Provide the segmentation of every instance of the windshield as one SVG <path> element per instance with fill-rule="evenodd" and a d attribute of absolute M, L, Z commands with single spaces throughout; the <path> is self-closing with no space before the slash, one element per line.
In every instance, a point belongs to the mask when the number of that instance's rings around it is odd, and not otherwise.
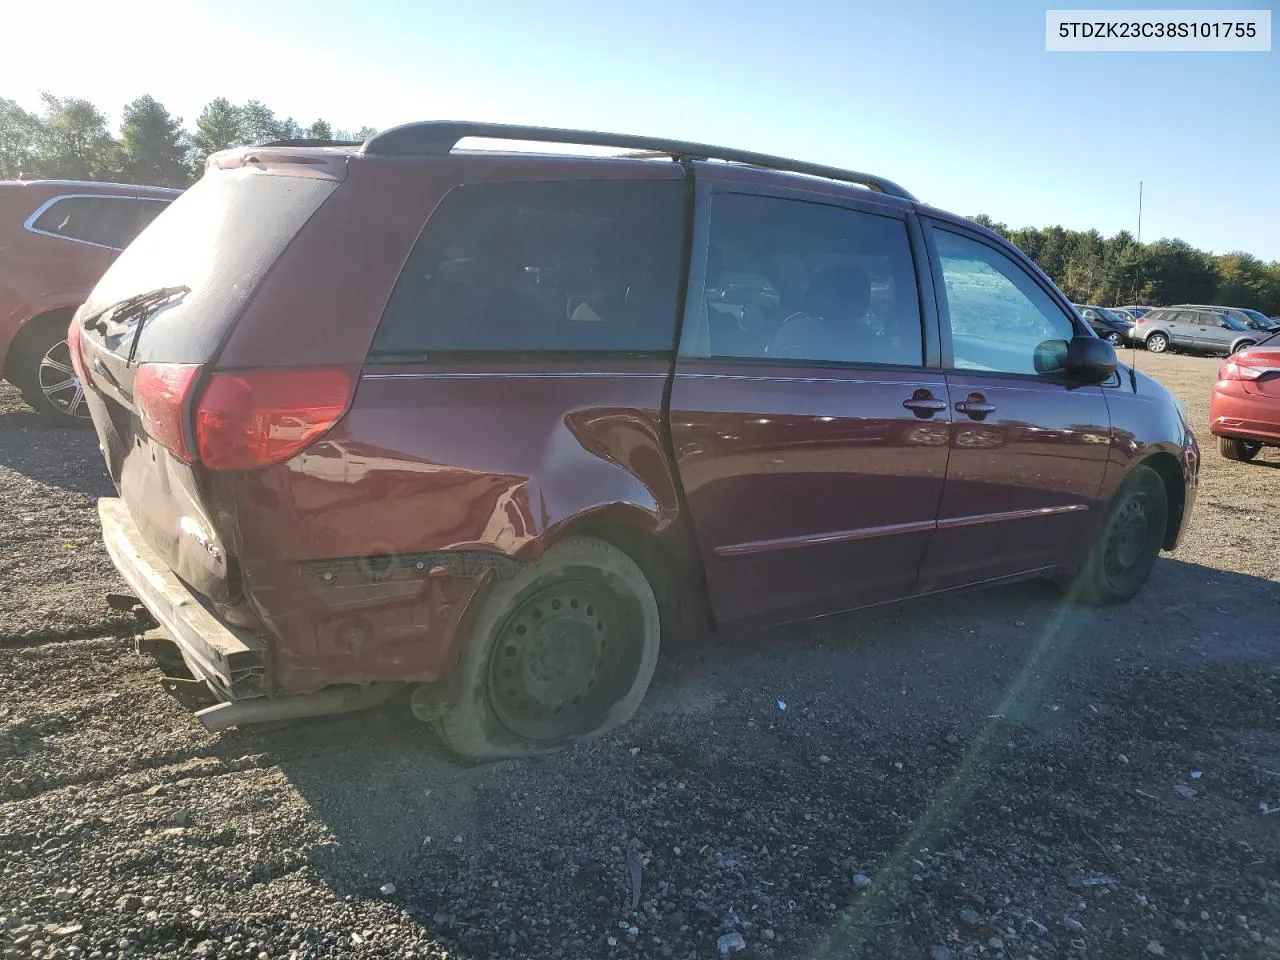
<path fill-rule="evenodd" d="M 1124 317 L 1112 310 L 1100 307 L 1095 307 L 1094 309 L 1101 318 L 1109 322 L 1116 324 L 1126 325 L 1129 321 Z"/>
<path fill-rule="evenodd" d="M 1280 325 L 1259 311 L 1246 308 L 1241 308 L 1241 312 L 1247 315 L 1259 329 L 1268 330 L 1276 330 Z"/>
<path fill-rule="evenodd" d="M 1232 316 L 1225 314 L 1216 314 L 1220 319 L 1224 321 L 1229 328 L 1238 331 L 1246 331 L 1251 329 L 1248 325 Z"/>

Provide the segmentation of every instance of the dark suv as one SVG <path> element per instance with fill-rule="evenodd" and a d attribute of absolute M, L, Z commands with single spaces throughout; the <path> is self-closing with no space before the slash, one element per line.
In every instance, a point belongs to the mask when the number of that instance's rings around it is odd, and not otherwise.
<path fill-rule="evenodd" d="M 1128 340 L 1133 323 L 1110 309 L 1095 305 L 1072 304 L 1094 331 L 1114 347 L 1122 347 Z"/>
<path fill-rule="evenodd" d="M 120 497 L 99 504 L 107 545 L 122 575 L 224 702 L 200 714 L 209 728 L 358 707 L 413 684 L 412 708 L 459 754 L 485 758 L 553 748 L 626 721 L 649 685 L 660 643 L 690 628 L 791 619 L 1028 577 L 1056 577 L 1087 602 L 1124 602 L 1145 583 L 1161 548 L 1174 549 L 1194 505 L 1199 451 L 1176 403 L 1157 383 L 1123 366 L 1032 261 L 991 231 L 925 206 L 880 177 L 701 145 L 581 132 L 424 122 L 386 131 L 357 147 L 250 147 L 214 155 L 203 178 L 120 256 L 71 325 L 98 435 Z M 479 137 L 621 147 L 644 155 L 585 157 L 454 150 L 460 138 Z"/>

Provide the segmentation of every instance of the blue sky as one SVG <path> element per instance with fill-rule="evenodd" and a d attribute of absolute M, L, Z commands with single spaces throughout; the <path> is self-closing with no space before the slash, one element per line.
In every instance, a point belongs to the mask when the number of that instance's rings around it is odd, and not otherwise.
<path fill-rule="evenodd" d="M 0 94 L 34 107 L 40 90 L 90 97 L 118 120 L 120 105 L 148 91 L 192 124 L 203 102 L 219 94 L 240 102 L 253 97 L 304 123 L 321 116 L 341 127 L 388 126 L 414 119 L 473 119 L 594 128 L 720 143 L 881 173 L 939 207 L 1022 225 L 1136 231 L 1138 182 L 1145 182 L 1143 239 L 1176 236 L 1217 253 L 1241 248 L 1280 261 L 1280 52 L 1236 53 L 1046 53 L 1044 5 L 997 0 L 984 4 L 711 0 L 630 4 L 561 0 L 480 3 L 220 0 L 216 3 L 140 0 L 118 6 L 75 0 L 60 18 L 56 58 L 49 58 L 48 19 L 34 10 L 6 18 L 17 37 L 0 60 Z"/>

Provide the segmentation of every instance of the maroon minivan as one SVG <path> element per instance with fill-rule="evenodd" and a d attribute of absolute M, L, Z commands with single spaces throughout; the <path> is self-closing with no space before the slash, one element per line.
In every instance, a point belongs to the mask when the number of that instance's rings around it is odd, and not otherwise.
<path fill-rule="evenodd" d="M 107 546 L 120 572 L 222 702 L 200 713 L 208 728 L 353 709 L 413 684 L 412 707 L 456 752 L 476 759 L 548 750 L 623 723 L 635 710 L 653 674 L 660 640 L 692 628 L 801 618 L 979 585 L 1050 576 L 1090 603 L 1127 601 L 1143 586 L 1161 549 L 1174 549 L 1193 507 L 1200 453 L 1177 403 L 1159 384 L 1123 365 L 1028 258 L 991 231 L 924 205 L 884 178 L 722 148 L 599 133 L 456 123 L 416 123 L 381 133 L 359 146 L 252 146 L 211 156 L 204 176 L 122 254 L 72 321 L 71 338 L 117 498 L 99 504 Z M 566 143 L 633 151 L 605 158 L 456 149 L 469 137 Z"/>

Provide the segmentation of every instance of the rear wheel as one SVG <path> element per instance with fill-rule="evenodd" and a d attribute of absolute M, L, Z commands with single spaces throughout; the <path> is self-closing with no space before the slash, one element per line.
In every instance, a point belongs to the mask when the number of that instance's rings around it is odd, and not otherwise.
<path fill-rule="evenodd" d="M 1124 342 L 1124 338 L 1117 332 L 1112 331 L 1106 334 L 1104 339 L 1114 347 L 1121 347 Z"/>
<path fill-rule="evenodd" d="M 87 426 L 90 422 L 90 413 L 84 397 L 84 390 L 71 362 L 70 351 L 66 337 L 69 318 L 61 314 L 35 319 L 22 331 L 20 340 L 15 346 L 15 355 L 8 365 L 9 376 L 26 401 L 34 410 L 51 423 L 64 426 Z"/>
<path fill-rule="evenodd" d="M 1168 349 L 1169 341 L 1165 334 L 1157 332 L 1149 335 L 1145 342 L 1147 350 L 1154 353 L 1163 353 Z"/>
<path fill-rule="evenodd" d="M 641 570 L 622 550 L 590 537 L 571 537 L 558 543 L 509 581 L 499 581 L 485 599 L 461 663 L 455 691 L 445 704 L 415 703 L 415 714 L 434 721 L 441 739 L 453 751 L 469 759 L 483 760 L 548 752 L 617 727 L 631 718 L 643 697 L 655 670 L 660 638 L 659 612 L 652 588 Z"/>
<path fill-rule="evenodd" d="M 1124 602 L 1135 596 L 1147 581 L 1158 557 L 1166 533 L 1169 507 L 1167 493 L 1161 477 L 1149 466 L 1136 466 L 1120 487 L 1108 508 L 1097 537 L 1083 566 L 1068 588 L 1070 594 L 1086 603 L 1104 605 Z"/>
<path fill-rule="evenodd" d="M 1246 462 L 1254 459 L 1262 448 L 1263 444 L 1257 441 L 1230 437 L 1218 437 L 1221 456 L 1229 460 Z"/>

